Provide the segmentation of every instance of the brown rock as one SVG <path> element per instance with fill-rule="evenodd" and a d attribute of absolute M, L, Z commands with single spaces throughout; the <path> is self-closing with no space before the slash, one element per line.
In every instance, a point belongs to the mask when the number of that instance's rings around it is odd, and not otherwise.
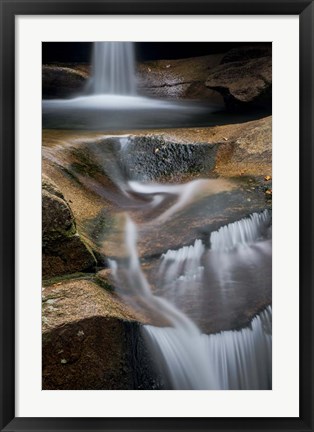
<path fill-rule="evenodd" d="M 43 236 L 43 245 L 52 240 L 75 234 L 76 230 L 74 219 L 72 212 L 70 208 L 64 199 L 58 196 L 48 192 L 47 190 L 43 189 L 42 194 L 42 214 Z"/>
<path fill-rule="evenodd" d="M 84 243 L 77 232 L 73 214 L 68 204 L 65 200 L 61 192 L 54 183 L 44 176 L 42 187 L 42 245 L 43 249 L 42 264 L 42 272 L 43 278 L 50 278 L 55 276 L 87 270 L 91 268 L 96 264 L 95 259 L 92 253 Z"/>
<path fill-rule="evenodd" d="M 199 178 L 227 177 L 236 178 L 242 175 L 243 183 L 236 184 L 231 193 L 195 197 L 195 205 L 191 203 L 187 210 L 169 221 L 161 231 L 158 221 L 154 229 L 147 223 L 151 217 L 149 211 L 142 211 L 132 215 L 141 226 L 139 245 L 139 251 L 144 256 L 163 253 L 167 249 L 189 244 L 204 234 L 204 227 L 211 227 L 216 230 L 222 225 L 240 218 L 252 212 L 261 210 L 265 205 L 265 193 L 258 188 L 254 193 L 247 191 L 246 177 L 262 177 L 271 174 L 272 120 L 270 116 L 262 119 L 239 124 L 235 124 L 205 128 L 196 128 L 157 130 L 130 132 L 129 152 L 125 153 L 125 165 L 133 170 L 129 172 L 132 178 L 148 178 L 152 181 L 162 181 L 180 183 Z M 46 131 L 43 144 L 54 142 L 58 136 L 55 147 L 43 146 L 43 154 L 50 150 L 52 156 L 62 161 L 66 169 L 72 161 L 71 171 L 61 170 L 57 173 L 54 165 L 54 172 L 46 166 L 46 171 L 60 184 L 68 200 L 74 201 L 71 205 L 81 232 L 92 242 L 92 248 L 103 256 L 116 257 L 124 254 L 122 224 L 115 215 L 124 208 L 129 211 L 125 197 L 106 180 L 104 175 L 95 169 L 96 164 L 104 164 L 111 160 L 108 152 L 113 138 L 99 137 L 95 132 L 77 135 L 77 132 L 66 132 L 62 140 L 56 131 Z M 76 177 L 80 183 L 73 176 L 82 165 L 89 176 Z M 202 212 L 197 199 L 202 199 L 202 205 L 206 211 Z M 178 224 L 177 217 L 183 217 Z"/>
<path fill-rule="evenodd" d="M 250 45 L 239 47 L 232 49 L 225 54 L 221 61 L 221 64 L 239 61 L 245 61 L 258 58 L 265 57 L 272 57 L 272 47 L 268 44 L 269 45 L 248 46 Z"/>
<path fill-rule="evenodd" d="M 186 98 L 195 99 L 210 99 L 214 102 L 221 102 L 221 98 L 215 93 L 204 85 L 210 69 L 218 65 L 222 57 L 222 54 L 213 55 L 175 60 L 164 60 L 150 61 L 138 64 L 137 72 L 139 92 L 146 94 L 146 95 L 172 99 Z"/>
<path fill-rule="evenodd" d="M 249 48 L 247 50 L 243 49 L 234 51 L 224 57 L 221 64 L 210 71 L 206 81 L 206 86 L 211 89 L 215 90 L 223 96 L 227 108 L 232 110 L 245 109 L 249 109 L 255 107 L 271 110 L 272 92 L 272 58 L 268 49 L 263 51 Z M 256 57 L 259 53 L 262 57 Z"/>
<path fill-rule="evenodd" d="M 43 389 L 47 390 L 110 389 L 153 389 L 155 384 L 149 358 L 140 333 L 136 314 L 125 305 L 113 294 L 101 288 L 93 282 L 86 280 L 73 280 L 43 288 L 43 328 L 42 350 L 43 384 Z"/>
<path fill-rule="evenodd" d="M 45 191 L 62 199 L 64 199 L 64 196 L 53 181 L 45 175 L 43 173 L 42 178 L 42 189 Z"/>
<path fill-rule="evenodd" d="M 88 76 L 87 68 L 78 67 L 65 65 L 66 66 L 50 65 L 44 65 L 42 68 L 42 96 L 44 99 L 73 97 L 83 90 Z"/>
<path fill-rule="evenodd" d="M 220 146 L 217 152 L 217 166 L 216 171 L 226 175 L 242 171 L 256 174 L 260 176 L 264 168 L 271 173 L 272 153 L 272 118 L 270 116 L 259 120 L 243 124 L 241 128 L 224 144 Z"/>

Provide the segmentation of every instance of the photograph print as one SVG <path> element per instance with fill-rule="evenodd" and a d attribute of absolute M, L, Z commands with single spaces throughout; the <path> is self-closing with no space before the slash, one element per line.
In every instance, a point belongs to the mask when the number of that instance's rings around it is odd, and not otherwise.
<path fill-rule="evenodd" d="M 42 390 L 272 390 L 272 44 L 267 42 L 104 42 L 42 42 Z"/>

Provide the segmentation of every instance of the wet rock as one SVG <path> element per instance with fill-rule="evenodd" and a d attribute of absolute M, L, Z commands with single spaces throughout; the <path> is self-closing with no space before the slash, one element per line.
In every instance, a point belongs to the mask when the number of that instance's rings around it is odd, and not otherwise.
<path fill-rule="evenodd" d="M 263 119 L 243 124 L 239 129 L 235 129 L 232 133 L 232 126 L 225 128 L 231 132 L 227 142 L 219 146 L 216 159 L 216 172 L 223 176 L 242 175 L 254 175 L 261 176 L 264 172 L 267 176 L 271 176 L 272 164 L 272 117 L 268 116 Z"/>
<path fill-rule="evenodd" d="M 209 70 L 219 64 L 223 54 L 205 56 L 174 60 L 164 60 L 150 61 L 138 64 L 137 71 L 137 75 L 139 92 L 151 96 L 173 99 L 183 98 L 198 99 L 207 99 L 220 104 L 221 98 L 214 92 L 205 86 L 205 83 Z"/>
<path fill-rule="evenodd" d="M 249 110 L 253 108 L 260 108 L 271 111 L 272 95 L 272 60 L 271 53 L 268 48 L 263 49 L 248 47 L 247 49 L 243 48 L 237 50 L 233 50 L 223 58 L 220 65 L 212 69 L 208 75 L 206 82 L 206 86 L 211 89 L 216 91 L 223 96 L 226 107 L 230 110 Z"/>
<path fill-rule="evenodd" d="M 54 177 L 72 203 L 72 207 L 81 231 L 92 244 L 92 248 L 104 256 L 120 256 L 123 251 L 119 245 L 123 243 L 123 236 L 119 237 L 122 229 L 116 218 L 116 212 L 128 211 L 137 222 L 143 223 L 139 243 L 139 249 L 142 256 L 148 256 L 162 253 L 169 248 L 174 248 L 189 244 L 196 238 L 207 236 L 210 231 L 265 207 L 265 199 L 269 198 L 255 181 L 258 177 L 263 182 L 264 176 L 271 175 L 271 154 L 272 120 L 270 116 L 262 119 L 245 123 L 207 128 L 194 128 L 131 132 L 123 138 L 123 146 L 119 141 L 119 137 L 107 137 L 102 134 L 88 133 L 80 136 L 76 133 L 68 134 L 62 143 L 62 134 L 50 131 L 45 138 L 43 154 L 45 158 L 49 150 L 49 162 L 45 159 L 45 170 L 51 172 L 51 164 L 60 159 L 60 169 L 57 173 L 53 165 Z M 235 186 L 232 191 L 213 195 L 210 186 L 208 196 L 195 194 L 195 203 L 192 202 L 186 210 L 171 217 L 162 230 L 158 221 L 154 227 L 145 223 L 159 214 L 150 208 L 148 199 L 136 193 L 131 193 L 131 200 L 118 188 L 114 186 L 113 181 L 122 182 L 130 179 L 143 182 L 185 183 L 194 179 L 205 178 L 214 179 L 218 177 L 235 178 Z M 159 211 L 165 210 L 176 202 L 174 195 L 169 194 Z M 55 148 L 45 144 L 55 139 L 58 135 Z M 132 211 L 133 200 L 136 200 L 139 212 Z M 249 185 L 247 179 L 254 179 L 254 183 Z M 111 172 L 112 181 L 107 178 Z"/>
<path fill-rule="evenodd" d="M 45 279 L 64 274 L 88 270 L 94 267 L 96 263 L 95 258 L 78 234 L 73 214 L 62 193 L 52 181 L 45 176 L 43 177 L 42 192 L 42 247 L 43 251 L 42 260 L 42 270 L 43 278 Z"/>
<path fill-rule="evenodd" d="M 200 239 L 208 246 L 210 233 L 229 223 L 231 223 L 248 216 L 252 213 L 261 211 L 268 205 L 265 196 L 265 192 L 259 189 L 247 191 L 246 178 L 232 180 L 229 185 L 220 180 L 213 180 L 216 184 L 208 183 L 208 188 L 201 193 L 197 192 L 186 205 L 184 209 L 169 217 L 165 222 L 158 220 L 159 213 L 153 215 L 157 218 L 151 221 L 151 215 L 141 211 L 130 215 L 139 223 L 139 231 L 137 249 L 140 256 L 143 260 L 158 257 L 169 249 L 176 249 L 193 244 L 196 239 Z M 103 240 L 102 244 L 103 248 L 112 259 L 125 256 L 124 248 L 120 246 L 124 240 L 124 224 L 119 222 Z M 165 202 L 164 211 L 177 201 Z"/>
<path fill-rule="evenodd" d="M 163 179 L 169 181 L 173 179 L 181 183 L 183 175 L 196 176 L 212 177 L 216 175 L 230 177 L 242 175 L 271 175 L 272 155 L 272 117 L 268 116 L 259 120 L 233 125 L 218 126 L 213 128 L 199 129 L 199 134 L 191 129 L 185 138 L 183 131 L 184 139 L 178 141 L 176 133 L 158 134 L 152 133 L 145 136 L 130 136 L 127 152 L 121 154 L 121 159 L 130 178 L 143 181 Z"/>
<path fill-rule="evenodd" d="M 221 64 L 239 61 L 246 61 L 263 57 L 272 57 L 272 47 L 268 45 L 250 46 L 245 46 L 239 47 L 232 49 L 225 54 L 221 60 Z"/>
<path fill-rule="evenodd" d="M 42 188 L 43 192 L 47 192 L 52 195 L 54 195 L 57 197 L 61 198 L 61 200 L 64 200 L 64 197 L 62 193 L 58 188 L 54 182 L 45 175 L 42 175 Z"/>
<path fill-rule="evenodd" d="M 183 143 L 179 144 L 153 135 L 152 136 L 140 137 L 135 136 L 131 137 L 126 151 L 121 153 L 121 160 L 125 171 L 130 179 L 140 181 L 155 181 L 160 178 L 169 180 L 172 178 L 177 178 L 185 174 L 202 173 L 206 173 L 212 171 L 215 164 L 216 148 L 215 144 L 211 145 L 205 145 L 190 143 Z"/>
<path fill-rule="evenodd" d="M 106 291 L 91 281 L 83 280 L 73 280 L 48 286 L 43 289 L 43 340 L 42 348 L 43 368 L 43 390 L 56 390 L 137 389 L 154 389 L 160 387 L 157 376 L 152 369 L 151 361 L 143 341 L 137 316 L 113 294 Z"/>
<path fill-rule="evenodd" d="M 216 92 L 211 90 L 204 85 L 210 69 L 219 64 L 223 54 L 214 55 L 183 59 L 150 61 L 137 64 L 137 74 L 138 90 L 139 94 L 170 99 L 186 98 L 191 99 L 208 99 L 221 104 L 221 98 Z M 67 98 L 72 97 L 84 91 L 90 73 L 90 69 L 89 65 L 83 64 L 66 64 L 44 65 L 42 69 L 42 86 L 44 99 L 57 98 Z"/>
<path fill-rule="evenodd" d="M 66 65 L 62 66 L 58 65 L 44 65 L 42 68 L 42 96 L 44 99 L 55 98 L 69 98 L 74 96 L 83 91 L 88 75 L 88 71 L 86 67 L 75 65 Z"/>

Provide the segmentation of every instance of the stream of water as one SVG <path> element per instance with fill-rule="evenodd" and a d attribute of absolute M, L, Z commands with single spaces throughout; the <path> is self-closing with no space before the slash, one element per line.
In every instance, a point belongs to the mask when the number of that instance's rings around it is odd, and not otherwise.
<path fill-rule="evenodd" d="M 231 389 L 254 390 L 271 388 L 271 306 L 267 308 L 254 318 L 249 325 L 240 330 L 226 331 L 209 335 L 203 334 L 197 326 L 178 305 L 183 300 L 202 289 L 210 292 L 211 287 L 204 275 L 204 266 L 214 271 L 212 261 L 223 266 L 223 273 L 217 267 L 218 280 L 223 290 L 226 284 L 224 279 L 227 275 L 230 285 L 238 283 L 237 276 L 242 264 L 241 278 L 246 279 L 246 271 L 259 269 L 259 259 L 252 268 L 251 254 L 255 258 L 262 258 L 264 253 L 271 254 L 271 243 L 268 239 L 270 227 L 270 214 L 266 211 L 225 226 L 211 234 L 211 248 L 209 252 L 200 240 L 196 240 L 193 246 L 186 246 L 176 251 L 170 250 L 160 258 L 159 277 L 160 283 L 165 292 L 164 296 L 154 294 L 142 270 L 136 249 L 137 233 L 136 225 L 128 217 L 125 229 L 125 237 L 128 259 L 122 263 L 111 262 L 117 284 L 121 288 L 121 294 L 135 299 L 135 306 L 145 307 L 171 324 L 162 327 L 144 326 L 143 333 L 167 388 L 174 389 Z M 259 289 L 258 272 L 251 289 Z"/>
<path fill-rule="evenodd" d="M 121 95 L 136 95 L 135 65 L 134 46 L 132 42 L 94 42 L 94 48 L 92 66 L 92 70 L 93 72 L 87 86 L 87 90 L 92 93 L 98 95 L 102 94 Z"/>

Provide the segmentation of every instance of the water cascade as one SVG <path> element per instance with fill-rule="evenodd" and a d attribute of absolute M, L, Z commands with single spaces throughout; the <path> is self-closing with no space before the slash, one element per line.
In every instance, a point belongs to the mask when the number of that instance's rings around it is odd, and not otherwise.
<path fill-rule="evenodd" d="M 246 252 L 242 265 L 246 268 L 248 261 L 251 266 L 250 254 L 254 256 L 254 248 L 259 246 L 258 241 L 265 245 L 265 237 L 270 226 L 271 218 L 267 210 L 223 227 L 219 231 L 211 233 L 211 250 L 207 252 L 204 245 L 200 240 L 196 240 L 194 245 L 182 248 L 176 251 L 171 250 L 162 256 L 159 273 L 166 291 L 165 295 L 174 303 L 180 303 L 180 296 L 185 298 L 189 290 L 196 291 L 202 289 L 210 290 L 213 280 L 204 277 L 204 266 L 209 266 L 211 274 L 218 275 L 218 283 L 223 283 L 219 288 L 224 288 L 223 277 L 227 274 L 234 284 L 236 276 L 231 267 L 227 270 L 225 263 L 231 261 L 239 270 L 239 262 L 235 258 L 234 254 L 229 255 L 232 248 L 245 248 Z M 208 335 L 204 334 L 199 336 L 200 353 L 205 356 L 208 368 L 213 372 L 217 380 L 213 389 L 271 389 L 271 306 L 255 317 L 249 326 L 238 331 L 226 331 L 216 334 Z M 166 375 L 167 382 L 182 390 L 179 377 L 189 373 L 191 367 L 184 359 L 181 352 L 175 346 L 178 332 L 183 331 L 176 328 L 161 328 L 149 326 L 144 328 L 144 332 L 149 340 L 159 364 Z M 266 240 L 266 248 L 270 252 L 272 247 Z"/>
<path fill-rule="evenodd" d="M 161 257 L 158 276 L 161 290 L 159 295 L 153 294 L 150 286 L 141 269 L 136 248 L 136 225 L 128 218 L 126 225 L 125 238 L 129 259 L 120 263 L 110 263 L 115 273 L 117 285 L 123 288 L 120 294 L 127 295 L 130 302 L 130 294 L 135 300 L 134 305 L 144 307 L 168 322 L 171 326 L 155 327 L 150 325 L 143 327 L 143 333 L 164 379 L 165 388 L 176 389 L 271 389 L 271 306 L 258 315 L 245 327 L 239 330 L 227 331 L 206 335 L 195 325 L 194 321 L 183 310 L 181 300 L 197 295 L 197 291 L 211 291 L 211 281 L 206 277 L 206 271 L 216 274 L 212 266 L 217 248 L 220 261 L 228 260 L 231 244 L 236 248 L 246 247 L 248 255 L 254 253 L 254 249 L 260 243 L 267 242 L 265 236 L 271 222 L 270 214 L 266 211 L 224 227 L 211 235 L 215 242 L 215 248 L 209 251 L 201 240 L 196 240 L 194 245 L 184 247 L 176 251 L 171 249 Z M 232 279 L 232 269 L 229 269 L 229 275 Z M 269 249 L 271 245 L 267 243 Z"/>
<path fill-rule="evenodd" d="M 252 285 L 261 290 L 266 286 L 271 283 L 271 255 L 272 251 L 271 234 L 271 216 L 268 210 L 261 213 L 254 213 L 249 217 L 222 227 L 217 231 L 212 232 L 210 236 L 210 254 L 212 274 L 220 288 L 222 294 L 226 299 L 234 290 L 235 283 L 246 285 L 249 289 Z"/>
<path fill-rule="evenodd" d="M 252 320 L 250 326 L 238 331 L 225 331 L 217 334 L 209 335 L 202 334 L 198 336 L 198 353 L 205 356 L 207 370 L 215 377 L 214 386 L 208 388 L 204 381 L 200 387 L 195 386 L 195 381 L 191 382 L 190 389 L 232 390 L 266 390 L 271 388 L 272 379 L 271 372 L 272 347 L 271 326 L 271 308 L 270 306 Z M 185 389 L 185 377 L 194 374 L 197 365 L 189 363 L 184 352 L 181 347 L 177 329 L 168 327 L 164 328 L 149 326 L 144 326 L 144 332 L 152 347 L 157 360 L 171 387 L 177 389 Z M 189 352 L 194 350 L 195 340 L 189 339 L 186 333 L 183 338 Z"/>
<path fill-rule="evenodd" d="M 204 268 L 201 264 L 201 259 L 205 251 L 205 247 L 201 240 L 197 239 L 193 245 L 184 247 L 176 251 L 172 250 L 168 250 L 168 252 L 162 256 L 162 262 L 160 268 L 160 275 L 164 277 L 166 284 L 178 279 L 179 281 L 188 280 L 197 280 L 204 269 Z"/>
<path fill-rule="evenodd" d="M 169 348 L 170 352 L 174 352 L 176 364 L 169 365 L 166 360 L 161 362 L 161 367 L 164 377 L 172 388 L 179 389 L 204 389 L 216 388 L 218 384 L 213 370 L 208 368 L 207 357 L 207 346 L 203 343 L 202 334 L 195 324 L 183 313 L 168 301 L 163 298 L 153 294 L 147 280 L 142 272 L 136 248 L 137 234 L 136 224 L 127 216 L 125 231 L 125 241 L 127 252 L 127 259 L 118 264 L 114 261 L 110 261 L 110 265 L 116 279 L 117 286 L 120 287 L 120 295 L 127 295 L 128 301 L 132 303 L 131 296 L 135 297 L 142 307 L 144 305 L 151 311 L 157 314 L 171 324 L 170 333 L 168 328 L 162 329 L 157 329 L 158 333 Z M 154 332 L 155 328 L 148 327 L 144 326 L 144 335 L 147 339 Z M 159 344 L 156 351 L 156 345 L 152 345 L 149 339 L 148 344 L 155 352 L 162 348 L 162 344 Z M 167 355 L 163 350 L 162 355 Z M 174 367 L 174 369 L 169 369 L 169 366 Z"/>
<path fill-rule="evenodd" d="M 250 245 L 264 237 L 270 227 L 271 218 L 269 213 L 266 209 L 263 213 L 254 213 L 249 217 L 222 227 L 217 231 L 213 232 L 210 237 L 211 249 L 215 251 L 223 250 L 224 251 L 231 250 L 240 246 Z"/>
<path fill-rule="evenodd" d="M 94 47 L 92 67 L 92 75 L 88 84 L 88 92 L 95 94 L 130 95 L 136 95 L 135 65 L 134 52 L 134 45 L 130 42 L 95 42 Z"/>

